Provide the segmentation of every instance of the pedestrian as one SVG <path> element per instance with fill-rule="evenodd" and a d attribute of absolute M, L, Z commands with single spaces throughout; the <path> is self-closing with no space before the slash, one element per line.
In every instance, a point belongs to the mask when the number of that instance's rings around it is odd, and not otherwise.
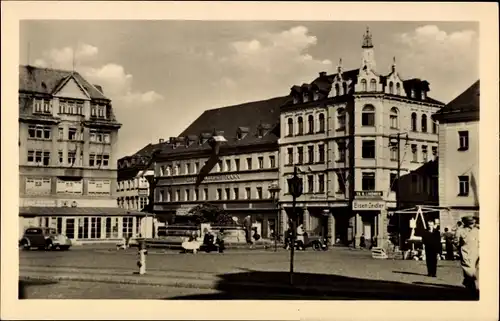
<path fill-rule="evenodd" d="M 205 229 L 205 234 L 203 242 L 205 252 L 210 253 L 213 249 L 214 251 L 214 237 L 212 233 L 206 228 Z"/>
<path fill-rule="evenodd" d="M 297 228 L 297 240 L 296 238 L 297 245 L 297 249 L 302 250 L 306 249 L 305 248 L 305 240 L 304 236 L 305 232 L 302 224 L 300 224 Z"/>
<path fill-rule="evenodd" d="M 360 238 L 360 246 L 361 248 L 365 248 L 366 246 L 366 241 L 364 233 L 363 233 Z"/>
<path fill-rule="evenodd" d="M 428 229 L 424 233 L 422 237 L 425 253 L 426 261 L 428 276 L 433 277 L 437 277 L 437 257 L 439 254 L 442 247 L 441 242 L 441 237 L 439 232 L 435 228 L 435 223 L 432 221 L 428 221 Z"/>
<path fill-rule="evenodd" d="M 464 277 L 463 284 L 473 295 L 477 295 L 479 291 L 479 279 L 478 275 L 479 267 L 479 230 L 475 225 L 475 217 L 469 216 L 462 219 L 464 227 L 463 231 L 460 236 L 461 264 Z"/>
<path fill-rule="evenodd" d="M 217 235 L 217 239 L 218 249 L 219 253 L 223 253 L 225 249 L 225 244 L 224 240 L 225 236 L 225 232 L 224 229 L 220 229 L 219 233 Z"/>
<path fill-rule="evenodd" d="M 291 244 L 292 234 L 292 230 L 289 226 L 285 233 L 285 244 L 284 248 L 288 250 L 290 248 Z"/>
<path fill-rule="evenodd" d="M 445 244 L 446 256 L 446 260 L 454 260 L 454 248 L 453 244 L 454 238 L 454 234 L 449 231 L 448 227 L 446 227 L 444 231 L 443 238 L 444 236 Z"/>
<path fill-rule="evenodd" d="M 245 235 L 246 241 L 248 245 L 252 246 L 253 242 L 252 241 L 252 226 L 251 217 L 252 216 L 248 215 L 244 218 L 243 223 L 243 224 L 245 231 Z"/>
<path fill-rule="evenodd" d="M 460 244 L 462 237 L 465 232 L 462 220 L 457 222 L 457 227 L 455 231 L 454 241 L 454 245 L 456 246 L 458 253 L 460 262 L 462 260 L 461 253 L 461 244 Z"/>

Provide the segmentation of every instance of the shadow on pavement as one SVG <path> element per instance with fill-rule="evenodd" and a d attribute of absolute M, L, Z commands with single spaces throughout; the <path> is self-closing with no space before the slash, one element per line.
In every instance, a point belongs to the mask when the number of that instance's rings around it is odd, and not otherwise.
<path fill-rule="evenodd" d="M 464 288 L 456 286 L 439 287 L 433 284 L 412 284 L 390 281 L 362 279 L 335 275 L 304 273 L 294 273 L 294 286 L 289 286 L 289 272 L 253 271 L 247 272 L 218 275 L 220 279 L 215 288 L 221 293 L 174 297 L 173 299 L 188 300 L 222 300 L 229 299 L 252 300 L 280 299 L 297 300 L 416 300 L 438 300 L 442 301 L 459 300 L 477 300 L 478 298 L 470 296 Z"/>
<path fill-rule="evenodd" d="M 45 280 L 19 280 L 18 283 L 18 299 L 27 299 L 26 295 L 26 291 L 27 287 L 31 286 L 35 286 L 48 285 L 59 283 L 57 281 Z"/>
<path fill-rule="evenodd" d="M 426 276 L 428 275 L 424 273 L 406 272 L 408 271 L 406 271 L 391 271 L 394 273 L 409 275 Z"/>

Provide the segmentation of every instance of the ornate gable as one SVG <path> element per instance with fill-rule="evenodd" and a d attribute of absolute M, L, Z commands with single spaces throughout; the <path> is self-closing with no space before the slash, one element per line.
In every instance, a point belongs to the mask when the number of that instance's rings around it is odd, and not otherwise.
<path fill-rule="evenodd" d="M 69 75 L 67 79 L 62 82 L 60 86 L 57 87 L 54 93 L 54 96 L 58 97 L 85 100 L 90 100 L 90 96 L 86 90 L 80 85 L 73 75 Z"/>

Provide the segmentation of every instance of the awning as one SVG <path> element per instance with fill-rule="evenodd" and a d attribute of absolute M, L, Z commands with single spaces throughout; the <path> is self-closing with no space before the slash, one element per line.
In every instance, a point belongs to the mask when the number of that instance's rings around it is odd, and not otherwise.
<path fill-rule="evenodd" d="M 19 212 L 19 216 L 154 216 L 154 214 L 121 208 L 105 207 L 20 207 Z"/>

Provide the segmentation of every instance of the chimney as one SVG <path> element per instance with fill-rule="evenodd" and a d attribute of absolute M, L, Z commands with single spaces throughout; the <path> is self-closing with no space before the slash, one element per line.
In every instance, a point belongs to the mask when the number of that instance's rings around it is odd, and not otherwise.
<path fill-rule="evenodd" d="M 160 138 L 159 141 L 160 144 L 164 143 L 164 139 L 162 138 Z"/>
<path fill-rule="evenodd" d="M 324 71 L 320 72 L 319 73 L 320 78 L 321 77 L 325 77 L 327 73 Z"/>
<path fill-rule="evenodd" d="M 94 87 L 99 91 L 104 94 L 102 87 L 102 86 L 95 84 L 94 83 Z"/>

